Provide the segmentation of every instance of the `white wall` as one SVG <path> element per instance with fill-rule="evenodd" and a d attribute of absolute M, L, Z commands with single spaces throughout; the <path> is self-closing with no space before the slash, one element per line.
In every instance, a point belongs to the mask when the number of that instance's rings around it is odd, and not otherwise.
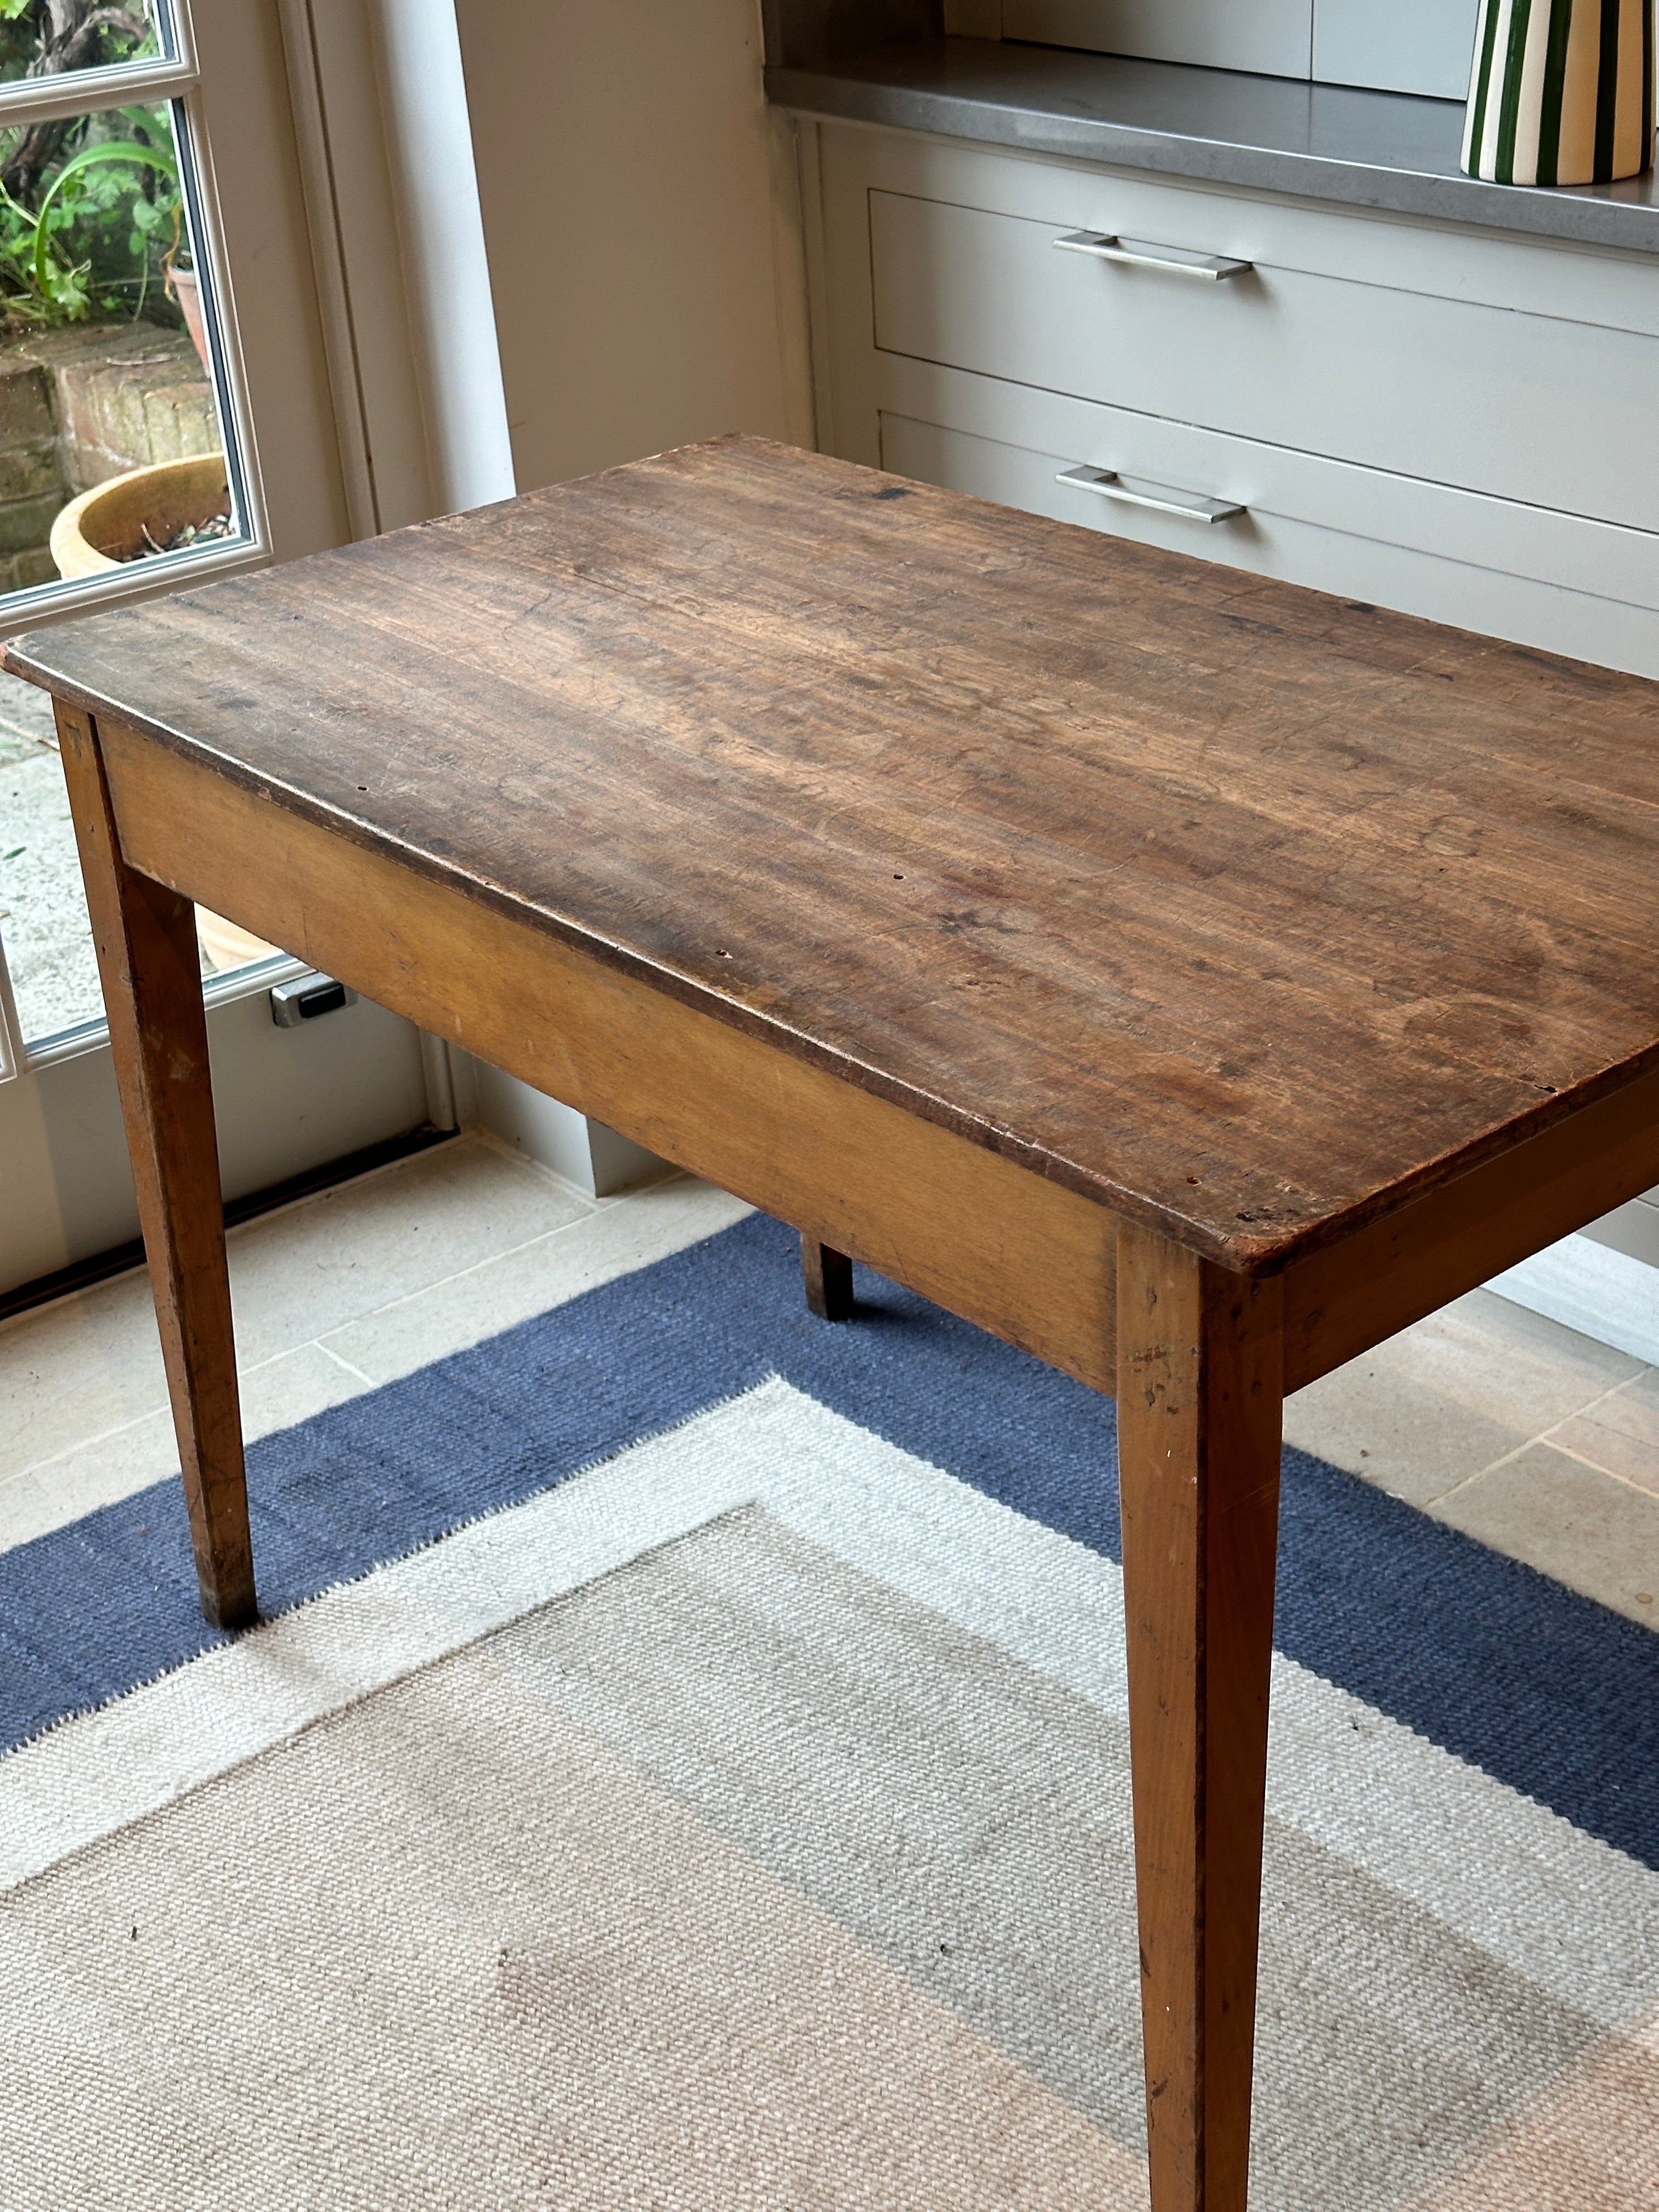
<path fill-rule="evenodd" d="M 758 0 L 457 0 L 518 485 L 525 490 L 732 428 L 812 443 L 804 275 L 787 125 L 763 103 Z"/>

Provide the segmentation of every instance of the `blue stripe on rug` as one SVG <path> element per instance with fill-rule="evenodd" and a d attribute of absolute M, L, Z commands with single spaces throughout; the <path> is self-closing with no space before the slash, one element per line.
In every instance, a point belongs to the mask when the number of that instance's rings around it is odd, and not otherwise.
<path fill-rule="evenodd" d="M 1111 1402 L 862 1269 L 858 1322 L 830 1328 L 805 1313 L 793 1233 L 757 1215 L 711 1239 L 252 1447 L 248 1462 L 261 1607 L 268 1617 L 554 1483 L 776 1372 L 826 1406 L 1008 1505 L 1115 1559 L 1120 1556 Z M 1659 1638 L 1339 1470 L 1290 1450 L 1285 1453 L 1275 1641 L 1285 1655 L 1656 1869 L 1659 1854 Z M 164 1482 L 0 1556 L 0 1748 L 15 1745 L 226 1640 L 201 1622 L 177 1483 Z"/>

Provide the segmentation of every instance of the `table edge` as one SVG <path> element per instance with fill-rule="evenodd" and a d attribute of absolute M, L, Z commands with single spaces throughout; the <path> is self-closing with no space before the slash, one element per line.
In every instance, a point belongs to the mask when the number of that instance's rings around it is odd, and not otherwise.
<path fill-rule="evenodd" d="M 1395 1182 L 1283 1235 L 1249 1229 L 1227 1234 L 866 1062 L 617 941 L 554 908 L 539 905 L 389 834 L 76 680 L 25 648 L 52 633 L 35 631 L 3 642 L 0 666 L 94 717 L 102 716 L 348 842 L 386 857 L 714 1018 L 990 1152 L 1120 1216 L 1147 1224 L 1231 1273 L 1251 1279 L 1277 1275 L 1433 1194 L 1607 1097 L 1659 1066 L 1659 1038 L 1641 1053 L 1602 1070 L 1567 1091 L 1545 1095 L 1528 1111 L 1486 1132 L 1455 1151 L 1422 1163 Z"/>

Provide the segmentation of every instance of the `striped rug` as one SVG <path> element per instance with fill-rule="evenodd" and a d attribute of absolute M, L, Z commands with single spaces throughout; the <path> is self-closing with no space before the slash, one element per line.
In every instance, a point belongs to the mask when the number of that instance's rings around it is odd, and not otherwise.
<path fill-rule="evenodd" d="M 1652 164 L 1654 136 L 1655 0 L 1485 0 L 1475 44 L 1462 162 L 1465 173 L 1480 179 L 1516 185 L 1569 185 L 1609 182 L 1642 173 Z"/>
<path fill-rule="evenodd" d="M 1126 2208 L 1144 2203 L 1122 1648 L 1109 1406 L 867 1275 L 858 1322 L 831 1328 L 801 1314 L 794 1241 L 760 1218 L 257 1447 L 252 1480 L 268 1626 L 232 1642 L 196 1622 L 177 1495 L 164 1485 L 0 1558 L 0 2170 L 7 2212 L 78 2207 L 748 2207 Z M 1254 2205 L 1267 2208 L 1653 2212 L 1659 2142 L 1659 1640 L 1333 1469 L 1288 1453 L 1274 1698 Z"/>

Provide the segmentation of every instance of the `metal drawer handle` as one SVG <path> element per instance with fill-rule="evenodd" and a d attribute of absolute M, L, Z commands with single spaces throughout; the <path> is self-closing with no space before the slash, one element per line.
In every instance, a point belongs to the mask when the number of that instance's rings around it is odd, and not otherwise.
<path fill-rule="evenodd" d="M 1079 230 L 1056 238 L 1053 242 L 1056 249 L 1077 252 L 1108 261 L 1163 270 L 1212 282 L 1229 279 L 1249 271 L 1254 264 L 1250 262 L 1115 236 Z"/>
<path fill-rule="evenodd" d="M 1064 471 L 1055 478 L 1059 483 L 1088 489 L 1119 502 L 1212 525 L 1248 513 L 1244 506 L 1152 483 L 1145 491 L 1128 489 L 1116 471 L 1083 464 Z"/>

